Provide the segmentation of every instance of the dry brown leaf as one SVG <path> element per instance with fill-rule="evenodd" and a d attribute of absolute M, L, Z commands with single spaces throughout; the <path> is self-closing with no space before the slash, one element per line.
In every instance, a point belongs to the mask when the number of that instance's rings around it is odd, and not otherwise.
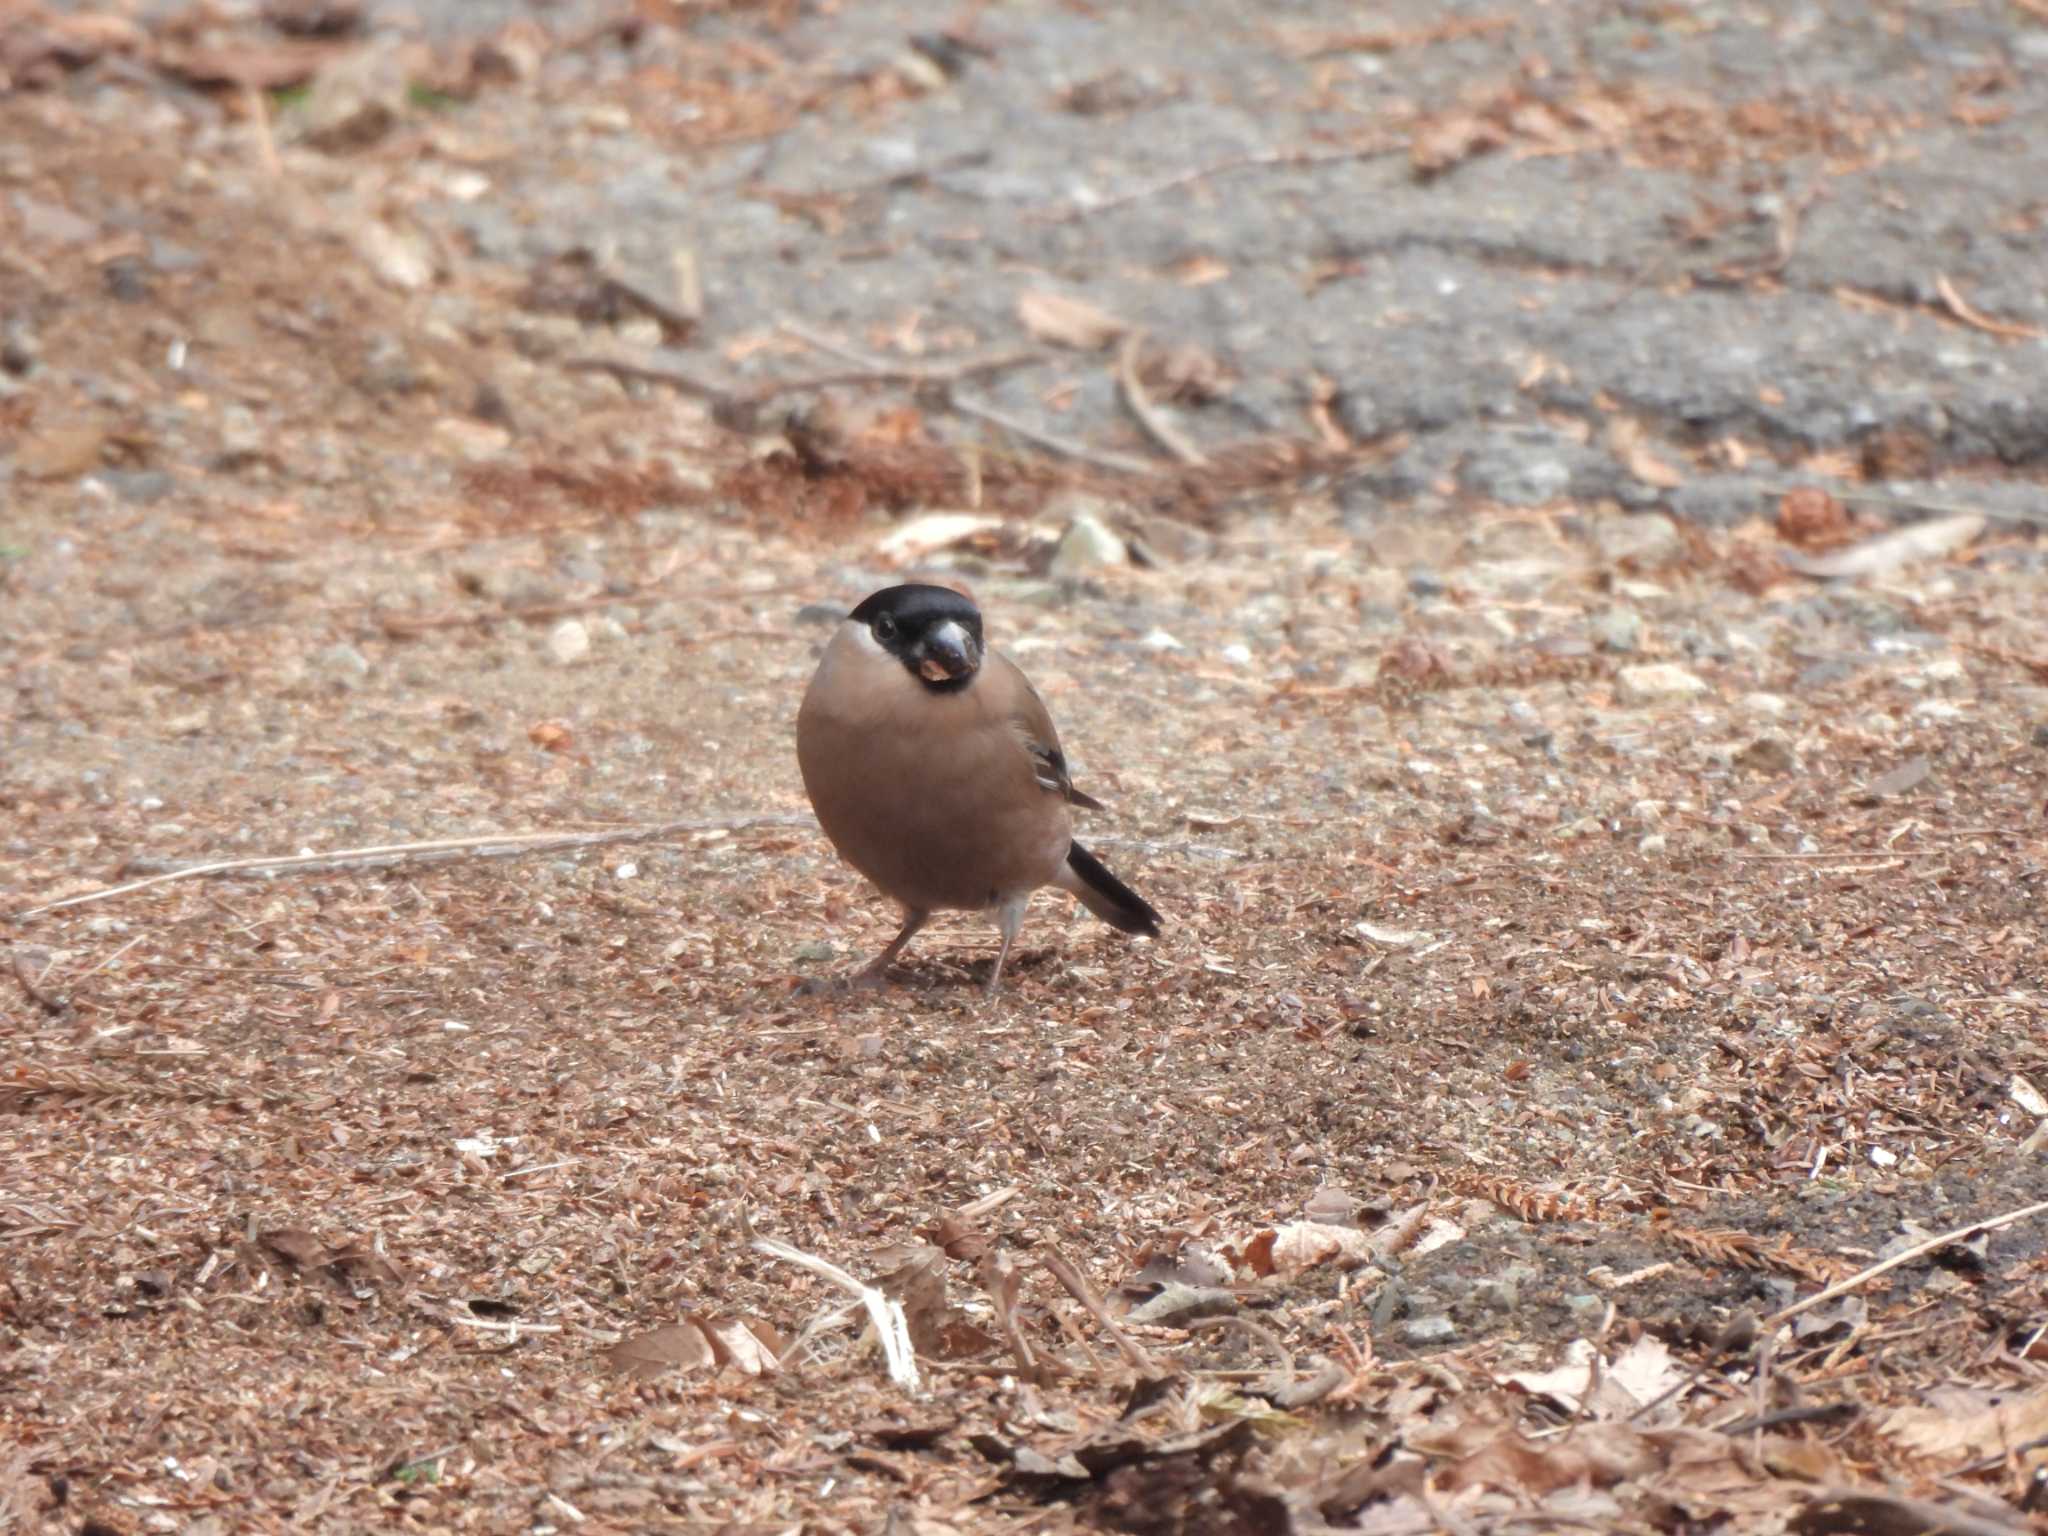
<path fill-rule="evenodd" d="M 565 722 L 549 720 L 536 723 L 529 727 L 528 736 L 532 745 L 552 753 L 567 753 L 573 751 L 575 746 L 574 732 Z"/>
<path fill-rule="evenodd" d="M 1086 351 L 1101 350 L 1115 343 L 1129 331 L 1129 324 L 1090 302 L 1046 290 L 1027 290 L 1018 297 L 1017 312 L 1021 323 L 1039 340 Z"/>
<path fill-rule="evenodd" d="M 1979 514 L 1962 514 L 1911 525 L 1827 554 L 1811 556 L 1788 551 L 1783 558 L 1792 569 L 1807 576 L 1831 579 L 1883 575 L 1916 561 L 1946 557 L 1971 544 L 1983 531 L 1987 520 Z"/>
<path fill-rule="evenodd" d="M 1496 123 L 1471 112 L 1451 112 L 1429 121 L 1417 128 L 1411 138 L 1410 153 L 1411 167 L 1417 176 L 1426 179 L 1439 175 L 1468 159 L 1500 147 L 1506 142 L 1506 134 Z"/>
<path fill-rule="evenodd" d="M 771 1329 L 756 1319 L 728 1318 L 699 1324 L 709 1346 L 722 1367 L 730 1367 L 749 1377 L 777 1371 L 784 1346 Z"/>
<path fill-rule="evenodd" d="M 1327 1263 L 1334 1263 L 1344 1268 L 1355 1268 L 1371 1263 L 1376 1255 L 1370 1236 L 1355 1226 L 1341 1226 L 1315 1221 L 1303 1220 L 1284 1224 L 1275 1230 L 1269 1252 L 1272 1272 L 1285 1276 Z"/>
<path fill-rule="evenodd" d="M 1609 448 L 1637 480 L 1660 489 L 1674 489 L 1685 483 L 1682 473 L 1657 456 L 1648 443 L 1644 429 L 1640 423 L 1628 417 L 1615 417 L 1608 425 L 1606 434 Z"/>
<path fill-rule="evenodd" d="M 2003 1456 L 2019 1447 L 2048 1437 L 2048 1387 L 2028 1392 L 1955 1388 L 1931 1389 L 1924 1405 L 1897 1408 L 1880 1422 L 1880 1432 L 1914 1454 L 1931 1459 L 1960 1459 L 1970 1461 Z"/>
<path fill-rule="evenodd" d="M 613 1367 L 634 1380 L 651 1380 L 671 1370 L 696 1372 L 714 1368 L 718 1358 L 704 1332 L 693 1318 L 621 1340 L 606 1352 L 606 1358 Z"/>
<path fill-rule="evenodd" d="M 1779 502 L 1777 525 L 1780 536 L 1788 542 L 1808 549 L 1838 544 L 1850 534 L 1850 524 L 1847 510 L 1837 498 L 1819 487 L 1795 487 L 1786 492 Z"/>
<path fill-rule="evenodd" d="M 278 1259 L 295 1268 L 314 1269 L 328 1264 L 334 1256 L 324 1243 L 307 1230 L 298 1228 L 283 1228 L 264 1231 L 257 1236 L 256 1243 L 265 1255 Z"/>

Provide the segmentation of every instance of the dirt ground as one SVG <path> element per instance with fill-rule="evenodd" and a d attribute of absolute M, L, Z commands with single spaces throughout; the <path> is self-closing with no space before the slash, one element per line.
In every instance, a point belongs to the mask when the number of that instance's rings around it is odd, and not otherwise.
<path fill-rule="evenodd" d="M 1400 448 L 1323 426 L 1193 469 L 1155 431 L 1065 458 L 1030 437 L 957 433 L 944 368 L 1078 323 L 948 345 L 760 329 L 692 368 L 839 386 L 749 397 L 575 364 L 623 336 L 687 353 L 691 316 L 590 264 L 535 272 L 427 241 L 390 188 L 423 164 L 456 192 L 488 157 L 463 112 L 565 112 L 500 37 L 501 63 L 427 53 L 412 108 L 359 145 L 301 141 L 275 29 L 236 19 L 245 89 L 208 80 L 199 39 L 148 26 L 21 63 L 0 103 L 0 655 L 5 681 L 0 887 L 0 1529 L 52 1530 L 1587 1531 L 2048 1530 L 2048 604 L 2038 518 L 1974 517 L 1966 478 L 1917 523 L 1853 454 L 1801 467 L 1798 494 L 1725 528 L 1590 499 L 1359 508 L 1341 487 Z M 820 987 L 883 944 L 895 919 L 809 822 L 790 740 L 795 707 L 834 613 L 911 569 L 965 583 L 1058 717 L 1078 783 L 1109 805 L 1081 834 L 1166 917 L 1158 943 L 1132 943 L 1043 895 L 998 1001 L 983 999 L 993 925 L 954 917 L 922 936 L 885 992 Z M 837 1265 L 900 1306 L 917 1380 L 896 1379 L 860 1299 L 764 1241 Z M 1695 472 L 1640 449 L 1640 486 Z M 191 94 L 153 89 L 178 47 Z"/>

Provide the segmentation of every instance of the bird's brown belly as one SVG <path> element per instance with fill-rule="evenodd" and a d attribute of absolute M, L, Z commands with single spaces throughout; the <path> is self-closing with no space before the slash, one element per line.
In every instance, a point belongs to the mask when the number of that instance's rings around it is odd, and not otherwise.
<path fill-rule="evenodd" d="M 1040 788 L 1022 746 L 993 736 L 987 749 L 954 752 L 944 764 L 924 760 L 889 733 L 814 717 L 800 737 L 799 765 L 823 830 L 845 860 L 894 900 L 919 910 L 980 910 L 1053 881 L 1066 858 L 1072 830 L 1064 800 Z"/>

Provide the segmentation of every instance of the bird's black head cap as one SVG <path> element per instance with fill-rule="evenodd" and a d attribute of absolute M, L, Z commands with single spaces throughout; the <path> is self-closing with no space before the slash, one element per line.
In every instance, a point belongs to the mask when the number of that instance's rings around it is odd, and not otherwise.
<path fill-rule="evenodd" d="M 984 647 L 981 615 L 971 600 L 951 588 L 927 584 L 906 584 L 883 589 L 867 597 L 848 617 L 866 626 L 880 647 L 898 658 L 927 688 L 940 693 L 965 689 L 979 669 Z"/>

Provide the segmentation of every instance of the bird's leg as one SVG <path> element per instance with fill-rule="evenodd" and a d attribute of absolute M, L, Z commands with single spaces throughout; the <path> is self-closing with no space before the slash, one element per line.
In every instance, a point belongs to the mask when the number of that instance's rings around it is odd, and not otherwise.
<path fill-rule="evenodd" d="M 1029 899 L 1028 891 L 1003 902 L 996 911 L 1001 935 L 999 952 L 986 987 L 987 996 L 993 997 L 997 992 L 1004 964 L 1019 932 Z"/>
<path fill-rule="evenodd" d="M 886 970 L 909 942 L 929 920 L 929 912 L 906 908 L 902 926 L 884 951 L 852 978 L 851 985 L 858 987 L 875 987 L 884 984 Z"/>

